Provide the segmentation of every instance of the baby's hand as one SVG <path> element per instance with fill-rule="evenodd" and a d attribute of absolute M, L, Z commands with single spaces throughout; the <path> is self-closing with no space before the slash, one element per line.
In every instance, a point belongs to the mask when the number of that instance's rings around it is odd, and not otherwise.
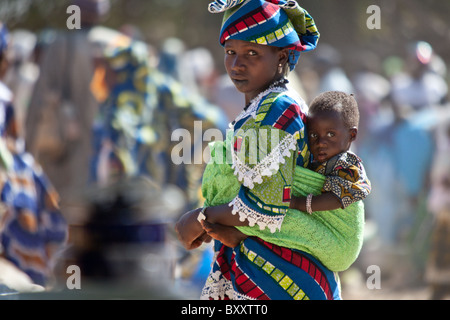
<path fill-rule="evenodd" d="M 200 222 L 203 228 L 209 236 L 219 241 L 226 246 L 233 248 L 237 246 L 244 240 L 248 237 L 247 236 L 234 227 L 226 226 L 218 224 L 211 223 L 205 220 L 203 220 Z"/>

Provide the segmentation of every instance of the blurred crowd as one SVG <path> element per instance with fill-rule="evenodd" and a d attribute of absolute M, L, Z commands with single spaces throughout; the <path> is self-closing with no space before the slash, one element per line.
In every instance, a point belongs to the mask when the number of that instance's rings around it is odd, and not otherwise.
<path fill-rule="evenodd" d="M 361 274 L 365 276 L 367 266 L 376 265 L 381 268 L 385 282 L 391 281 L 397 286 L 405 288 L 422 284 L 430 284 L 430 297 L 434 299 L 442 298 L 449 293 L 448 289 L 450 264 L 449 249 L 449 231 L 448 216 L 450 211 L 449 182 L 450 110 L 448 86 L 448 72 L 445 62 L 427 41 L 411 41 L 402 57 L 395 55 L 381 59 L 372 53 L 361 50 L 353 59 L 350 71 L 344 70 L 342 57 L 336 49 L 324 43 L 320 45 L 308 65 L 300 70 L 301 83 L 305 85 L 309 99 L 319 92 L 330 90 L 339 90 L 355 94 L 359 105 L 361 119 L 357 138 L 354 148 L 363 160 L 373 188 L 371 195 L 365 200 L 366 214 L 366 240 L 361 256 L 355 265 L 360 267 Z"/>
<path fill-rule="evenodd" d="M 83 283 L 98 282 L 108 285 L 125 281 L 126 286 L 142 293 L 164 295 L 160 288 L 164 280 L 173 281 L 179 272 L 177 260 L 186 260 L 172 233 L 172 224 L 181 214 L 202 204 L 200 185 L 204 164 L 192 161 L 200 155 L 201 160 L 207 143 L 194 125 L 201 122 L 201 130 L 216 129 L 225 134 L 229 116 L 206 95 L 209 69 L 203 48 L 181 52 L 176 39 L 169 40 L 159 53 L 140 38 L 136 28 L 124 26 L 120 31 L 101 26 L 102 19 L 109 11 L 109 0 L 73 0 L 81 8 L 81 28 L 72 30 L 44 30 L 36 34 L 26 30 L 8 30 L 7 25 L 2 23 L 2 110 L 1 119 L 5 120 L 2 127 L 5 144 L 2 157 L 13 154 L 19 164 L 5 165 L 2 185 L 14 185 L 2 191 L 2 203 L 9 206 L 1 216 L 2 260 L 16 276 L 12 277 L 2 270 L 0 293 L 7 296 L 20 292 L 48 292 L 66 288 L 67 271 L 70 265 L 80 266 Z M 184 147 L 176 152 L 191 154 L 191 161 L 175 165 L 171 158 L 174 147 L 180 144 Z M 180 141 L 172 139 L 172 131 L 182 128 L 189 134 Z M 6 150 L 6 139 L 13 141 L 15 150 Z M 167 296 L 173 288 L 166 285 Z M 120 294 L 126 291 L 122 284 Z M 182 71 L 187 66 L 194 69 Z"/>
<path fill-rule="evenodd" d="M 212 251 L 206 246 L 188 253 L 178 245 L 171 226 L 180 214 L 202 205 L 200 186 L 204 164 L 174 164 L 171 155 L 178 142 L 170 138 L 174 130 L 184 128 L 195 136 L 194 121 L 202 121 L 202 130 L 217 127 L 222 133 L 243 108 L 243 98 L 216 65 L 214 58 L 206 48 L 191 48 L 180 39 L 169 38 L 158 48 L 145 42 L 137 27 L 126 25 L 116 31 L 101 25 L 109 9 L 107 0 L 73 0 L 86 14 L 82 14 L 82 28 L 78 30 L 44 30 L 36 33 L 26 30 L 7 30 L 7 20 L 1 25 L 0 40 L 0 174 L 1 178 L 0 247 L 0 296 L 13 297 L 17 293 L 65 291 L 68 265 L 80 266 L 82 281 L 109 285 L 101 294 L 140 297 L 196 298 L 209 270 Z M 450 112 L 447 65 L 428 42 L 418 41 L 405 48 L 405 54 L 381 59 L 372 53 L 362 53 L 354 60 L 351 71 L 345 70 L 339 50 L 322 42 L 315 53 L 302 58 L 299 67 L 289 76 L 290 84 L 309 102 L 321 91 L 338 90 L 356 94 L 361 116 L 358 138 L 354 147 L 363 160 L 372 184 L 372 193 L 366 201 L 366 243 L 355 266 L 363 273 L 369 264 L 379 265 L 387 274 L 407 276 L 406 282 L 424 281 L 432 288 L 433 298 L 443 298 L 448 292 L 450 264 Z M 203 151 L 209 141 L 189 141 L 192 153 Z M 402 261 L 411 266 L 405 273 L 397 259 L 406 256 Z M 118 284 L 119 290 L 110 290 L 110 283 Z"/>

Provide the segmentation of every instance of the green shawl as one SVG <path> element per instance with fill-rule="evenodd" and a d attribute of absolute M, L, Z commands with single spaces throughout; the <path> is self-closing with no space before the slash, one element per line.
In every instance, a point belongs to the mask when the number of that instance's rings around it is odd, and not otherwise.
<path fill-rule="evenodd" d="M 261 230 L 257 225 L 253 227 L 237 227 L 240 231 L 249 236 L 256 236 L 268 242 L 281 246 L 306 252 L 312 255 L 322 262 L 329 270 L 338 272 L 348 269 L 358 256 L 363 242 L 364 216 L 364 202 L 360 201 L 349 206 L 345 209 L 339 209 L 331 211 L 315 212 L 311 215 L 291 208 L 285 216 L 280 232 L 271 233 L 268 229 Z M 212 161 L 205 168 L 202 184 L 202 191 L 206 207 L 227 204 L 236 197 L 242 185 L 234 175 L 231 166 L 224 161 L 219 163 Z M 317 195 L 321 193 L 325 177 L 311 170 L 297 166 L 295 170 L 294 185 L 292 191 L 294 195 L 305 196 L 310 193 Z M 212 160 L 216 156 L 214 152 L 215 148 L 210 145 Z"/>

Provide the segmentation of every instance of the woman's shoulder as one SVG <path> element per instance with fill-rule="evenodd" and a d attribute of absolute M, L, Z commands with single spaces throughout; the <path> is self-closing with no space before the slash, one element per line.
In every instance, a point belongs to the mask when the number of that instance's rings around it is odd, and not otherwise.
<path fill-rule="evenodd" d="M 259 106 L 259 111 L 267 111 L 270 109 L 276 110 L 283 111 L 287 109 L 292 105 L 296 105 L 298 107 L 298 111 L 306 114 L 308 109 L 307 105 L 301 96 L 295 91 L 291 89 L 280 91 L 279 90 L 271 91 L 265 94 L 261 99 Z"/>
<path fill-rule="evenodd" d="M 263 125 L 269 125 L 282 130 L 289 131 L 288 128 L 292 126 L 297 130 L 304 125 L 306 120 L 307 106 L 303 99 L 294 91 L 290 90 L 279 92 L 271 92 L 262 98 L 256 117 L 256 120 L 260 122 Z"/>

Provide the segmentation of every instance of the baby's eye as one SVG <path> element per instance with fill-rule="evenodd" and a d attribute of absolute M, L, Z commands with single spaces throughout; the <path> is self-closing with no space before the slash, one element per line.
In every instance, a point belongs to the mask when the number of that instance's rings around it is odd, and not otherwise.
<path fill-rule="evenodd" d="M 310 133 L 310 138 L 314 139 L 317 138 L 317 134 L 315 133 Z"/>
<path fill-rule="evenodd" d="M 327 134 L 328 138 L 329 136 L 330 138 L 335 136 L 335 133 L 333 132 L 328 132 Z"/>

